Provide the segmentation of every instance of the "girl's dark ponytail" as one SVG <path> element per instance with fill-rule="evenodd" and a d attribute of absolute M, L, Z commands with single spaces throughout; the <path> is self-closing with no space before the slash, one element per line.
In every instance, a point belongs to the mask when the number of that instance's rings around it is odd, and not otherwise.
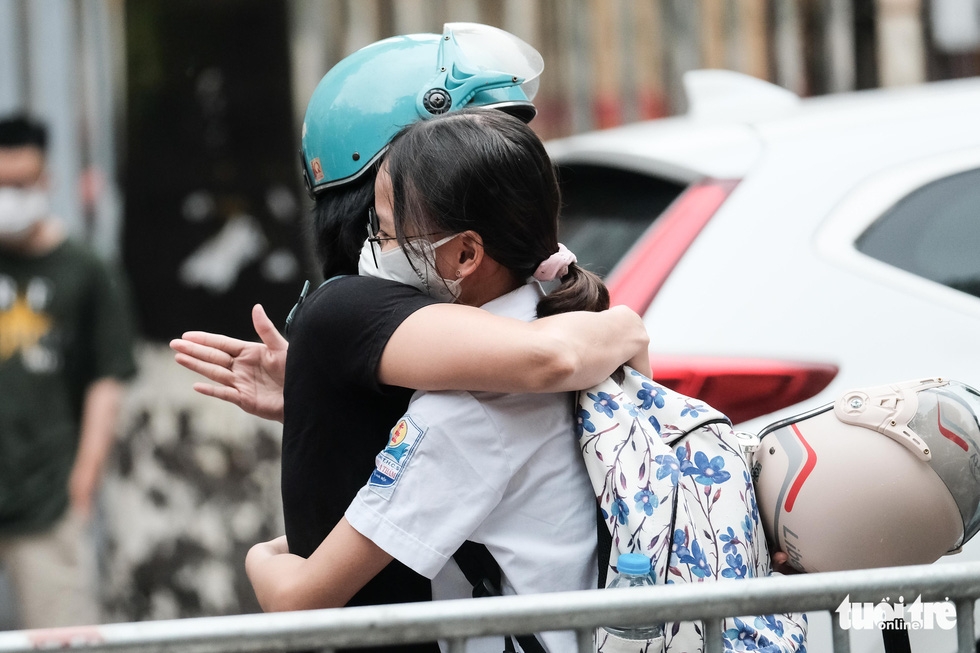
<path fill-rule="evenodd" d="M 539 318 L 561 313 L 581 310 L 598 312 L 609 308 L 609 292 L 599 277 L 593 273 L 573 263 L 569 265 L 567 274 L 561 278 L 560 285 L 539 301 L 537 308 L 537 314 Z"/>

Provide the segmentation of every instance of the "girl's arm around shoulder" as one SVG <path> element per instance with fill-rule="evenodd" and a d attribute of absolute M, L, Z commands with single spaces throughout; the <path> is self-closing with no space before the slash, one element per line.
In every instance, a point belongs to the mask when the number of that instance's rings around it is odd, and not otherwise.
<path fill-rule="evenodd" d="M 343 518 L 308 559 L 289 554 L 285 536 L 254 545 L 246 556 L 246 571 L 260 605 L 265 612 L 270 612 L 342 607 L 369 581 L 391 561 L 393 558 L 351 527 Z"/>
<path fill-rule="evenodd" d="M 378 376 L 381 383 L 425 390 L 466 390 L 500 392 L 557 392 L 579 390 L 599 383 L 626 362 L 641 372 L 649 376 L 649 337 L 640 317 L 630 309 L 620 306 L 596 313 L 575 311 L 528 322 L 494 315 L 481 309 L 454 304 L 436 304 L 416 310 L 398 326 L 386 345 L 379 365 Z"/>

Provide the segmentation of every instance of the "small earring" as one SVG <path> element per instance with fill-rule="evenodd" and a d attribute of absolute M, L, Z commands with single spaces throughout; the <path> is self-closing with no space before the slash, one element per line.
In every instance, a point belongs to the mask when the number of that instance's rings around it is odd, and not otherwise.
<path fill-rule="evenodd" d="M 457 269 L 456 272 L 456 276 L 457 278 L 461 278 L 461 271 Z"/>

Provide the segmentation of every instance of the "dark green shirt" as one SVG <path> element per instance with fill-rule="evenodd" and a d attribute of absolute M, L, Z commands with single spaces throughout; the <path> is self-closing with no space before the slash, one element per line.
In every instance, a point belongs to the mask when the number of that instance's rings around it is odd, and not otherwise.
<path fill-rule="evenodd" d="M 93 381 L 108 377 L 123 379 L 134 374 L 130 317 L 118 282 L 94 255 L 77 244 L 65 242 L 49 253 L 36 257 L 20 256 L 0 249 L 0 535 L 44 530 L 62 515 L 68 504 L 67 480 L 77 452 L 81 411 L 86 389 Z"/>

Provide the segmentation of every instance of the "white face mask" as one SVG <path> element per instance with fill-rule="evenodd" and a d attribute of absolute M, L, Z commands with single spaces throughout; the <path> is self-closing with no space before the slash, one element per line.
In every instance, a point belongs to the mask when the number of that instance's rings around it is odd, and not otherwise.
<path fill-rule="evenodd" d="M 48 216 L 49 212 L 48 194 L 40 188 L 20 188 L 0 186 L 0 236 L 15 236 L 25 231 L 39 221 Z"/>
<path fill-rule="evenodd" d="M 377 253 L 377 266 L 375 264 L 371 249 L 373 245 L 369 240 L 365 241 L 360 254 L 358 269 L 361 275 L 390 280 L 415 287 L 436 300 L 452 303 L 456 301 L 461 293 L 460 286 L 462 279 L 447 280 L 440 277 L 435 267 L 435 250 L 457 236 L 452 235 L 433 243 L 423 240 L 419 243 L 423 249 L 423 256 L 419 256 L 413 248 L 401 246 Z"/>

